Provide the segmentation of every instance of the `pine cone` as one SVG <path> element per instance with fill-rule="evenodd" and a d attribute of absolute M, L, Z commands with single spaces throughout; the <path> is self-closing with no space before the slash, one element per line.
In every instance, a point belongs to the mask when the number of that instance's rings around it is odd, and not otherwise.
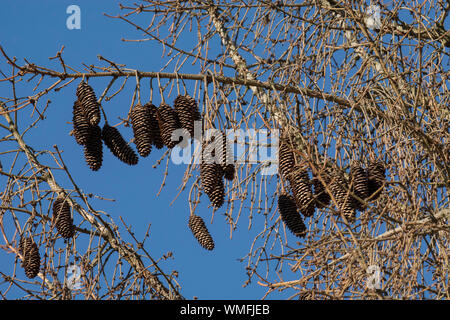
<path fill-rule="evenodd" d="M 152 133 L 151 123 L 152 119 L 151 113 L 148 104 L 144 105 L 136 104 L 130 114 L 132 127 L 134 135 L 134 142 L 136 146 L 138 152 L 142 157 L 146 157 L 150 154 L 152 147 L 153 140 Z"/>
<path fill-rule="evenodd" d="M 189 133 L 191 138 L 195 137 L 194 136 L 194 121 L 198 121 L 201 119 L 200 114 L 198 110 L 198 106 L 196 102 L 193 98 L 188 95 L 182 96 L 184 95 L 178 95 L 174 102 L 174 107 L 179 119 L 181 127 L 186 129 Z"/>
<path fill-rule="evenodd" d="M 306 227 L 301 216 L 300 215 L 297 210 L 295 201 L 291 195 L 285 194 L 281 194 L 278 199 L 278 207 L 280 215 L 283 221 L 287 227 L 295 236 L 300 237 L 304 237 L 306 234 Z"/>
<path fill-rule="evenodd" d="M 382 192 L 382 189 L 384 185 L 385 179 L 385 167 L 383 163 L 379 161 L 373 161 L 369 163 L 367 171 L 368 179 L 368 193 L 370 200 L 374 200 L 378 199 Z"/>
<path fill-rule="evenodd" d="M 84 115 L 81 104 L 80 104 L 79 100 L 76 100 L 73 106 L 73 134 L 77 143 L 81 145 L 85 145 L 89 139 L 89 135 L 91 131 L 89 122 Z"/>
<path fill-rule="evenodd" d="M 332 177 L 331 176 L 331 181 L 329 187 L 332 194 L 336 202 L 339 212 L 346 217 L 350 222 L 355 216 L 355 210 L 351 195 L 350 194 L 349 185 L 343 176 L 338 173 L 334 173 Z"/>
<path fill-rule="evenodd" d="M 225 193 L 224 186 L 222 178 L 222 168 L 220 164 L 214 163 L 201 163 L 200 166 L 200 177 L 201 181 L 205 194 L 207 194 L 210 200 L 214 207 L 218 208 L 222 206 L 224 202 L 224 197 Z"/>
<path fill-rule="evenodd" d="M 161 133 L 161 137 L 163 142 L 168 148 L 172 148 L 176 146 L 181 140 L 176 141 L 172 141 L 172 133 L 176 130 L 181 128 L 177 114 L 169 105 L 163 103 L 157 110 L 159 128 Z"/>
<path fill-rule="evenodd" d="M 202 218 L 196 215 L 192 214 L 189 218 L 189 220 L 188 225 L 192 232 L 194 236 L 203 248 L 207 249 L 208 250 L 213 250 L 215 245 L 213 240 Z"/>
<path fill-rule="evenodd" d="M 159 128 L 157 107 L 150 103 L 147 103 L 146 106 L 148 107 L 150 114 L 150 128 L 152 139 L 152 143 L 157 149 L 161 149 L 164 145 L 161 135 L 160 128 Z"/>
<path fill-rule="evenodd" d="M 73 220 L 71 216 L 70 207 L 69 203 L 62 197 L 58 197 L 53 204 L 53 218 L 56 228 L 58 232 L 62 237 L 67 239 L 73 237 L 74 233 L 74 229 Z"/>
<path fill-rule="evenodd" d="M 40 264 L 40 259 L 39 250 L 36 244 L 30 236 L 25 238 L 21 237 L 19 244 L 19 252 L 23 258 L 22 263 L 22 267 L 24 268 L 26 276 L 31 279 L 36 277 L 39 272 Z"/>
<path fill-rule="evenodd" d="M 97 101 L 94 90 L 88 84 L 83 81 L 81 81 L 76 91 L 77 97 L 81 104 L 84 115 L 91 125 L 98 125 L 101 117 L 100 112 L 99 104 Z"/>
<path fill-rule="evenodd" d="M 289 146 L 286 142 L 282 141 L 280 141 L 278 153 L 278 158 L 279 174 L 283 177 L 287 179 L 292 171 L 295 165 L 295 159 L 294 154 Z"/>
<path fill-rule="evenodd" d="M 312 182 L 313 182 L 314 190 L 315 206 L 320 209 L 326 207 L 330 202 L 330 196 L 326 190 L 326 189 L 321 180 L 317 177 L 313 177 Z M 328 184 L 329 182 L 329 178 L 324 174 L 320 177 Z"/>
<path fill-rule="evenodd" d="M 91 126 L 90 131 L 89 137 L 84 149 L 85 158 L 88 165 L 93 171 L 99 170 L 102 164 L 103 156 L 102 146 L 101 128 L 97 125 L 95 126 Z"/>
<path fill-rule="evenodd" d="M 366 171 L 358 164 L 353 164 L 350 169 L 351 187 L 351 191 L 355 197 L 353 199 L 355 209 L 360 210 L 364 209 L 364 204 L 363 200 L 367 199 L 369 193 L 368 186 L 368 176 Z M 362 200 L 358 200 L 358 198 L 361 199 Z"/>
<path fill-rule="evenodd" d="M 311 189 L 311 185 L 309 180 L 308 173 L 305 169 L 297 169 L 292 172 L 288 178 L 297 206 L 300 211 L 305 217 L 309 217 L 313 215 L 315 208 L 315 204 Z"/>
<path fill-rule="evenodd" d="M 116 157 L 123 162 L 129 165 L 136 165 L 138 162 L 138 157 L 134 151 L 127 143 L 123 138 L 117 128 L 109 126 L 108 124 L 105 124 L 102 130 L 102 138 L 105 144 Z"/>

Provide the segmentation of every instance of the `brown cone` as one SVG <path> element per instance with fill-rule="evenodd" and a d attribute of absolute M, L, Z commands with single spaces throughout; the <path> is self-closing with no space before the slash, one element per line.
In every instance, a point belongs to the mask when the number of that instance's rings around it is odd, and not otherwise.
<path fill-rule="evenodd" d="M 300 237 L 304 237 L 306 234 L 306 227 L 301 216 L 300 215 L 297 210 L 296 203 L 292 196 L 288 194 L 281 194 L 278 199 L 278 207 L 280 215 L 283 221 L 287 227 L 295 236 Z"/>
<path fill-rule="evenodd" d="M 188 225 L 192 232 L 194 236 L 202 247 L 208 250 L 213 250 L 215 245 L 213 240 L 202 218 L 196 215 L 192 214 L 189 218 L 189 220 Z"/>
<path fill-rule="evenodd" d="M 138 157 L 134 151 L 127 143 L 123 138 L 117 128 L 105 124 L 102 130 L 102 138 L 105 144 L 116 157 L 123 162 L 129 165 L 136 165 L 138 162 Z"/>
<path fill-rule="evenodd" d="M 59 197 L 53 202 L 53 218 L 56 228 L 58 232 L 62 237 L 67 239 L 73 237 L 74 233 L 74 229 L 73 220 L 71 216 L 70 207 L 69 203 L 63 198 Z"/>
<path fill-rule="evenodd" d="M 288 178 L 297 206 L 300 211 L 305 217 L 309 217 L 314 214 L 315 206 L 314 198 L 311 189 L 311 184 L 309 180 L 308 173 L 306 169 L 298 168 L 293 170 Z"/>
<path fill-rule="evenodd" d="M 103 147 L 102 143 L 101 134 L 101 129 L 98 125 L 90 127 L 90 132 L 88 140 L 85 145 L 84 149 L 84 153 L 86 162 L 91 169 L 91 170 L 95 171 L 99 170 L 102 165 L 103 155 L 102 147 Z"/>
<path fill-rule="evenodd" d="M 162 140 L 164 144 L 169 148 L 175 147 L 180 141 L 172 141 L 172 133 L 177 129 L 181 128 L 177 114 L 169 105 L 162 103 L 157 110 L 158 122 Z"/>
<path fill-rule="evenodd" d="M 151 114 L 148 104 L 144 105 L 136 104 L 132 110 L 130 115 L 132 127 L 134 135 L 134 142 L 136 146 L 138 152 L 141 157 L 146 157 L 150 154 L 152 147 L 153 139 L 152 135 L 151 120 Z"/>
<path fill-rule="evenodd" d="M 39 272 L 40 264 L 40 259 L 39 250 L 34 240 L 30 237 L 21 237 L 19 244 L 19 253 L 23 256 L 22 265 L 24 269 L 26 276 L 31 279 L 36 277 Z"/>
<path fill-rule="evenodd" d="M 337 205 L 338 211 L 348 219 L 352 221 L 355 216 L 355 210 L 353 200 L 351 196 L 348 183 L 343 176 L 339 173 L 334 173 L 331 178 L 330 186 L 329 187 L 332 194 L 335 200 Z"/>
<path fill-rule="evenodd" d="M 76 93 L 82 107 L 83 112 L 86 118 L 91 125 L 98 125 L 101 117 L 99 105 L 96 98 L 95 93 L 91 86 L 82 80 L 77 88 Z"/>
<path fill-rule="evenodd" d="M 77 143 L 81 145 L 85 145 L 88 141 L 91 130 L 90 128 L 91 126 L 89 122 L 86 118 L 83 112 L 82 107 L 79 101 L 80 100 L 76 100 L 73 106 L 73 116 L 72 120 L 73 124 L 73 134 L 75 139 Z"/>

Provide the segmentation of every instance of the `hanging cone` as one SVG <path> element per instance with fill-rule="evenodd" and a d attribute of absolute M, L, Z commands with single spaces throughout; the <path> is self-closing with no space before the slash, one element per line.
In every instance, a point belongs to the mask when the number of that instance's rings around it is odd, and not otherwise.
<path fill-rule="evenodd" d="M 382 192 L 385 180 L 385 168 L 384 164 L 380 161 L 371 161 L 367 167 L 368 181 L 368 194 L 371 201 L 378 199 Z"/>
<path fill-rule="evenodd" d="M 174 108 L 178 116 L 180 123 L 181 127 L 186 129 L 189 133 L 191 138 L 195 137 L 194 136 L 194 121 L 199 121 L 201 117 L 198 110 L 198 106 L 196 102 L 193 98 L 188 95 L 178 95 L 174 102 Z"/>
<path fill-rule="evenodd" d="M 329 187 L 332 194 L 336 202 L 338 210 L 341 214 L 345 216 L 348 220 L 352 221 L 354 218 L 356 213 L 355 212 L 354 203 L 353 203 L 349 188 L 349 185 L 343 176 L 338 173 L 334 173 L 331 179 L 330 185 Z"/>
<path fill-rule="evenodd" d="M 138 152 L 141 157 L 146 157 L 150 154 L 152 147 L 153 140 L 152 133 L 151 123 L 152 119 L 151 113 L 148 105 L 147 104 L 143 106 L 137 103 L 132 110 L 130 115 L 132 127 L 134 135 L 134 142 L 136 146 Z"/>
<path fill-rule="evenodd" d="M 350 171 L 350 177 L 351 191 L 355 197 L 353 199 L 355 209 L 360 210 L 364 209 L 364 202 L 367 198 L 369 193 L 368 186 L 368 176 L 366 171 L 357 163 L 356 163 L 351 166 Z"/>
<path fill-rule="evenodd" d="M 189 220 L 188 225 L 192 232 L 194 236 L 202 247 L 208 250 L 213 250 L 215 245 L 213 240 L 202 218 L 196 215 L 192 214 L 189 218 Z"/>
<path fill-rule="evenodd" d="M 73 116 L 72 120 L 73 124 L 73 134 L 75 139 L 77 143 L 81 145 L 85 145 L 89 139 L 90 129 L 90 125 L 83 112 L 82 107 L 79 101 L 80 100 L 76 100 L 73 106 Z"/>
<path fill-rule="evenodd" d="M 200 175 L 201 183 L 203 187 L 205 194 L 207 194 L 210 200 L 214 207 L 219 208 L 223 205 L 224 201 L 225 191 L 223 182 L 222 177 L 222 169 L 220 165 L 216 163 L 200 163 Z"/>
<path fill-rule="evenodd" d="M 158 149 L 164 148 L 164 144 L 161 137 L 161 134 L 158 121 L 157 108 L 157 107 L 150 103 L 147 103 L 146 106 L 148 107 L 150 114 L 150 128 L 152 139 L 152 144 Z"/>
<path fill-rule="evenodd" d="M 330 202 L 330 196 L 326 190 L 326 189 L 322 182 L 318 177 L 313 177 L 312 181 L 313 183 L 314 190 L 315 206 L 320 209 L 326 207 Z M 322 173 L 321 178 L 327 183 L 329 183 L 329 179 L 327 175 Z"/>
<path fill-rule="evenodd" d="M 291 195 L 285 194 L 281 194 L 278 199 L 278 207 L 280 215 L 283 221 L 287 227 L 295 236 L 300 237 L 304 237 L 306 234 L 306 227 L 301 216 L 300 215 L 297 210 L 295 201 Z"/>
<path fill-rule="evenodd" d="M 62 197 L 58 197 L 53 204 L 53 218 L 57 231 L 62 237 L 67 239 L 73 237 L 74 233 L 74 228 L 73 221 L 70 210 L 70 206 L 68 202 Z"/>
<path fill-rule="evenodd" d="M 278 169 L 279 173 L 283 178 L 287 179 L 292 171 L 295 165 L 295 159 L 294 154 L 287 143 L 281 140 L 280 139 L 278 154 Z"/>
<path fill-rule="evenodd" d="M 86 118 L 91 125 L 98 125 L 101 117 L 100 112 L 99 104 L 97 101 L 94 90 L 88 84 L 83 81 L 82 80 L 77 88 L 76 93 L 82 107 L 83 112 Z"/>
<path fill-rule="evenodd" d="M 40 264 L 40 259 L 39 250 L 36 244 L 31 237 L 22 237 L 19 242 L 19 253 L 23 256 L 22 265 L 24 269 L 26 276 L 31 279 L 36 277 L 39 272 Z"/>
<path fill-rule="evenodd" d="M 297 206 L 300 211 L 305 217 L 309 217 L 313 215 L 315 208 L 315 204 L 308 175 L 308 172 L 304 169 L 299 168 L 293 171 L 288 178 Z"/>
<path fill-rule="evenodd" d="M 105 124 L 102 130 L 102 138 L 105 144 L 116 157 L 123 162 L 129 165 L 136 165 L 138 162 L 138 157 L 134 151 L 127 143 L 123 138 L 117 128 L 109 126 L 108 124 Z"/>
<path fill-rule="evenodd" d="M 89 137 L 84 149 L 84 153 L 86 162 L 91 169 L 91 170 L 95 171 L 99 170 L 102 164 L 103 157 L 101 133 L 101 128 L 97 125 L 91 127 Z"/>
<path fill-rule="evenodd" d="M 172 148 L 180 142 L 181 142 L 181 139 L 177 141 L 172 141 L 172 133 L 176 130 L 181 128 L 177 114 L 169 105 L 163 103 L 157 110 L 157 115 L 159 127 L 161 133 L 161 137 L 163 142 L 168 148 Z"/>

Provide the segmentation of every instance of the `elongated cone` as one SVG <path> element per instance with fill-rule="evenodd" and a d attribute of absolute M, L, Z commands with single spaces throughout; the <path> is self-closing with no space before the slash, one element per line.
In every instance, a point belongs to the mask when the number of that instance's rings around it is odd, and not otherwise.
<path fill-rule="evenodd" d="M 188 225 L 192 232 L 194 236 L 197 240 L 201 246 L 207 250 L 213 250 L 215 246 L 214 242 L 202 218 L 194 214 L 192 214 L 189 219 Z"/>
<path fill-rule="evenodd" d="M 103 147 L 102 140 L 101 129 L 98 125 L 90 127 L 90 132 L 88 140 L 84 147 L 84 153 L 86 162 L 91 169 L 91 170 L 96 171 L 100 169 L 102 165 L 103 155 Z"/>
<path fill-rule="evenodd" d="M 368 197 L 369 193 L 369 189 L 368 175 L 365 169 L 361 167 L 357 162 L 351 166 L 350 172 L 351 186 L 351 190 L 354 196 L 353 198 L 354 204 L 355 209 L 360 210 L 364 209 L 364 202 Z"/>
<path fill-rule="evenodd" d="M 286 179 L 288 178 L 291 172 L 292 172 L 295 165 L 295 159 L 294 154 L 291 149 L 289 145 L 285 142 L 281 140 L 280 139 L 278 154 L 278 166 L 279 174 Z"/>
<path fill-rule="evenodd" d="M 332 175 L 330 185 L 330 189 L 333 196 L 336 201 L 337 207 L 339 212 L 349 220 L 352 221 L 354 218 L 356 213 L 355 212 L 354 204 L 350 189 L 349 184 L 341 174 L 336 172 Z"/>
<path fill-rule="evenodd" d="M 73 220 L 71 216 L 70 207 L 69 203 L 62 197 L 58 197 L 53 204 L 53 218 L 56 228 L 58 232 L 62 237 L 67 239 L 73 237 L 74 233 L 74 229 Z"/>
<path fill-rule="evenodd" d="M 89 86 L 85 81 L 81 81 L 77 89 L 76 93 L 82 107 L 85 116 L 91 125 L 98 125 L 100 121 L 101 117 L 100 112 L 100 106 L 95 95 L 95 93 L 91 86 Z"/>
<path fill-rule="evenodd" d="M 292 196 L 288 194 L 281 194 L 278 199 L 278 207 L 281 218 L 288 228 L 295 236 L 300 237 L 304 237 L 306 234 L 306 227 L 301 216 L 300 215 L 297 210 L 296 203 Z"/>
<path fill-rule="evenodd" d="M 149 103 L 145 105 L 147 105 L 150 112 L 150 128 L 152 139 L 152 144 L 158 149 L 164 148 L 164 144 L 162 139 L 158 121 L 158 116 L 157 107 L 150 103 Z"/>
<path fill-rule="evenodd" d="M 73 106 L 73 116 L 72 120 L 73 124 L 73 134 L 75 139 L 77 143 L 81 145 L 85 145 L 88 141 L 91 130 L 91 126 L 89 122 L 86 118 L 83 111 L 79 100 L 76 100 Z"/>
<path fill-rule="evenodd" d="M 40 257 L 39 250 L 37 245 L 31 237 L 21 237 L 19 244 L 19 253 L 23 256 L 22 265 L 24 269 L 26 276 L 31 279 L 36 277 L 39 272 L 40 264 Z"/>
<path fill-rule="evenodd" d="M 292 171 L 288 177 L 292 192 L 298 208 L 302 214 L 306 217 L 311 217 L 314 213 L 315 207 L 315 203 L 311 188 L 311 184 L 309 180 L 307 169 L 297 168 Z"/>
<path fill-rule="evenodd" d="M 123 138 L 117 128 L 105 124 L 102 130 L 102 138 L 105 144 L 116 157 L 123 162 L 129 165 L 136 165 L 138 162 L 138 157 L 134 151 L 127 143 Z"/>
<path fill-rule="evenodd" d="M 134 137 L 134 142 L 136 146 L 138 152 L 141 157 L 146 157 L 150 154 L 152 147 L 153 139 L 152 135 L 151 120 L 151 113 L 148 105 L 144 105 L 136 104 L 132 110 L 130 115 L 131 121 Z"/>
<path fill-rule="evenodd" d="M 180 140 L 176 141 L 172 141 L 172 135 L 174 131 L 181 128 L 177 114 L 169 105 L 162 103 L 158 109 L 158 122 L 161 134 L 162 141 L 168 148 L 172 148 L 180 142 Z"/>

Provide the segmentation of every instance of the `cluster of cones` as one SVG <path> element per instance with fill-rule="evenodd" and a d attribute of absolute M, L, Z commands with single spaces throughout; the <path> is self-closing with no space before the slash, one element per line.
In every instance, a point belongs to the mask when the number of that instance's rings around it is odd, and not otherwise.
<path fill-rule="evenodd" d="M 182 137 L 177 140 L 172 137 L 175 130 L 179 129 L 187 130 L 192 138 L 194 134 L 194 121 L 202 120 L 196 100 L 188 95 L 179 95 L 174 102 L 174 108 L 164 103 L 157 107 L 150 103 L 144 105 L 136 104 L 131 111 L 130 117 L 137 153 L 142 157 L 148 157 L 154 145 L 158 150 L 164 147 L 173 148 L 182 141 Z M 94 89 L 82 80 L 76 90 L 77 99 L 73 107 L 73 134 L 77 143 L 83 146 L 86 163 L 94 172 L 102 167 L 103 153 L 103 142 L 117 159 L 129 165 L 136 165 L 139 159 L 137 154 L 125 140 L 118 129 L 109 125 L 106 121 L 102 129 L 99 125 L 101 119 L 100 106 L 96 98 Z"/>
<path fill-rule="evenodd" d="M 75 227 L 73 223 L 73 219 L 71 215 L 70 204 L 64 196 L 58 196 L 53 203 L 52 220 L 53 227 L 56 227 L 57 233 L 66 239 L 68 239 L 74 236 Z M 32 237 L 21 237 L 18 248 L 19 252 L 22 256 L 22 266 L 24 269 L 26 276 L 31 279 L 37 276 L 40 266 L 40 258 L 38 246 L 34 241 Z"/>
<path fill-rule="evenodd" d="M 349 221 L 353 221 L 356 215 L 356 210 L 363 210 L 369 201 L 375 200 L 381 195 L 385 180 L 385 168 L 383 163 L 379 161 L 371 161 L 365 169 L 356 161 L 351 166 L 348 180 L 339 172 L 331 172 L 327 169 L 309 179 L 308 168 L 297 165 L 296 157 L 292 149 L 286 142 L 282 141 L 279 148 L 278 158 L 279 164 L 279 174 L 288 181 L 292 194 L 282 193 L 278 199 L 278 206 L 281 218 L 294 235 L 301 237 L 306 236 L 306 227 L 299 212 L 305 217 L 313 216 L 315 209 L 325 208 L 333 201 L 337 208 L 336 213 L 341 214 Z"/>
<path fill-rule="evenodd" d="M 174 108 L 163 102 L 158 108 L 151 103 L 143 104 L 136 104 L 129 115 L 137 152 L 142 157 L 147 157 L 151 152 L 153 146 L 159 149 L 164 147 L 173 148 L 177 145 L 184 146 L 187 142 L 182 139 L 186 136 L 194 137 L 194 121 L 201 121 L 201 117 L 196 100 L 188 95 L 178 95 L 174 101 Z M 100 117 L 100 106 L 96 98 L 94 90 L 85 82 L 81 81 L 76 92 L 77 98 L 73 107 L 73 134 L 77 143 L 84 146 L 84 151 L 86 163 L 94 172 L 101 168 L 103 157 L 103 142 L 118 159 L 129 165 L 134 165 L 138 163 L 138 155 L 123 138 L 118 129 L 105 123 L 103 128 L 99 128 Z M 216 161 L 205 160 L 203 156 L 200 168 L 201 183 L 213 206 L 217 208 L 223 206 L 225 193 L 223 179 L 234 180 L 235 169 L 224 133 L 219 137 L 203 143 L 203 147 L 210 146 L 216 144 L 224 147 L 212 148 L 212 158 L 220 160 Z M 70 216 L 70 209 L 63 200 L 56 200 L 54 206 L 57 231 L 65 238 L 73 237 L 73 223 Z M 214 243 L 202 219 L 194 215 L 190 215 L 189 226 L 195 237 L 204 248 L 210 250 L 214 249 Z M 183 134 L 177 138 L 174 132 L 179 129 L 187 131 L 189 135 Z M 215 158 L 214 150 L 220 150 L 219 155 Z"/>

